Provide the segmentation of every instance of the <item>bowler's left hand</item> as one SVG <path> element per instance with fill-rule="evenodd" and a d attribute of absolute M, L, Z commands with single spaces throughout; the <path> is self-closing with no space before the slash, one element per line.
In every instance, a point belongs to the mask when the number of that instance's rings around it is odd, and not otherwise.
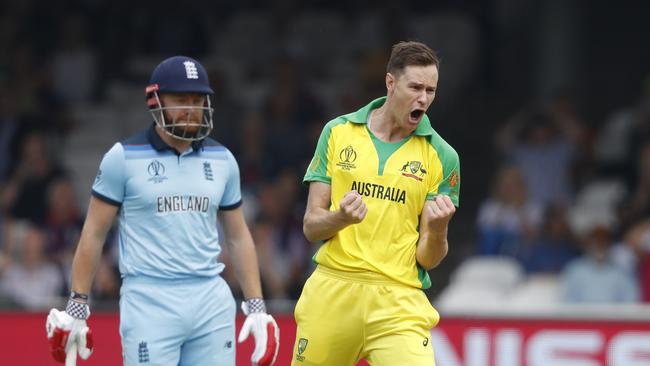
<path fill-rule="evenodd" d="M 456 208 L 448 195 L 437 195 L 431 200 L 427 200 L 424 205 L 421 216 L 421 225 L 434 232 L 440 232 L 447 229 L 447 225 L 456 211 Z"/>

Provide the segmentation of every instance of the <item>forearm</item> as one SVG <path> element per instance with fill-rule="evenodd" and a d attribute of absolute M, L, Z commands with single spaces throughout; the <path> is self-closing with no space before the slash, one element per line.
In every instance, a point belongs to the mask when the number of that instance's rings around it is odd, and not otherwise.
<path fill-rule="evenodd" d="M 341 230 L 351 224 L 345 221 L 338 211 L 333 212 L 322 208 L 314 208 L 305 215 L 303 222 L 303 230 L 306 238 L 312 242 L 326 240 L 332 237 Z"/>
<path fill-rule="evenodd" d="M 447 254 L 448 250 L 447 229 L 446 227 L 442 230 L 433 231 L 431 230 L 421 230 L 416 250 L 416 261 L 426 270 L 434 269 L 444 258 Z"/>
<path fill-rule="evenodd" d="M 98 267 L 102 252 L 104 237 L 98 234 L 82 233 L 74 258 L 72 268 L 72 281 L 71 290 L 80 293 L 89 294 L 91 290 L 94 277 Z"/>
<path fill-rule="evenodd" d="M 245 299 L 256 298 L 262 298 L 258 261 L 252 238 L 247 229 L 246 233 L 237 238 L 233 238 L 229 244 L 230 256 L 235 274 L 244 295 Z"/>

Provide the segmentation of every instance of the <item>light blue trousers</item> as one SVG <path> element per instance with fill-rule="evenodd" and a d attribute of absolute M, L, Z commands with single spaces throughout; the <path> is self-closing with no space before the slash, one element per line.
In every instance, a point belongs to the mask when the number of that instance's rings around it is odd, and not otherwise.
<path fill-rule="evenodd" d="M 235 320 L 236 308 L 233 296 L 227 284 L 221 277 L 174 280 L 164 280 L 138 276 L 125 278 L 121 289 L 120 308 L 120 328 L 124 366 L 234 366 L 236 341 L 235 336 Z"/>

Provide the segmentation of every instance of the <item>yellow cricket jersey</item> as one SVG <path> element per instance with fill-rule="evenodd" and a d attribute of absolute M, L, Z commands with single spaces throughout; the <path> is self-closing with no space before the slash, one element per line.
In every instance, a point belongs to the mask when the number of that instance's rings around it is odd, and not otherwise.
<path fill-rule="evenodd" d="M 382 274 L 400 283 L 419 288 L 430 288 L 431 282 L 428 273 L 416 263 L 416 247 L 419 235 L 418 230 L 419 217 L 425 201 L 438 194 L 448 195 L 457 207 L 459 200 L 460 176 L 459 157 L 455 150 L 435 132 L 425 114 L 412 135 L 399 142 L 389 143 L 377 139 L 367 128 L 368 115 L 372 110 L 380 107 L 386 101 L 384 97 L 375 100 L 356 112 L 338 117 L 326 124 L 319 139 L 315 154 L 304 178 L 304 182 L 320 181 L 331 185 L 331 211 L 336 211 L 344 194 L 352 190 L 359 191 L 368 207 L 368 213 L 361 223 L 348 226 L 324 243 L 314 257 L 315 262 L 329 268 L 351 272 L 370 271 Z"/>

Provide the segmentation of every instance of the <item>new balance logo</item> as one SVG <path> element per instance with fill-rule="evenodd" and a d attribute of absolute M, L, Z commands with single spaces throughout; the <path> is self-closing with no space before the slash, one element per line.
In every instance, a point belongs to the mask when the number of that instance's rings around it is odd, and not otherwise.
<path fill-rule="evenodd" d="M 139 363 L 149 363 L 149 353 L 148 349 L 147 344 L 146 342 L 141 342 L 140 344 L 139 342 L 138 353 Z"/>
<path fill-rule="evenodd" d="M 198 79 L 198 72 L 195 63 L 191 61 L 185 61 L 184 63 L 187 79 Z"/>

